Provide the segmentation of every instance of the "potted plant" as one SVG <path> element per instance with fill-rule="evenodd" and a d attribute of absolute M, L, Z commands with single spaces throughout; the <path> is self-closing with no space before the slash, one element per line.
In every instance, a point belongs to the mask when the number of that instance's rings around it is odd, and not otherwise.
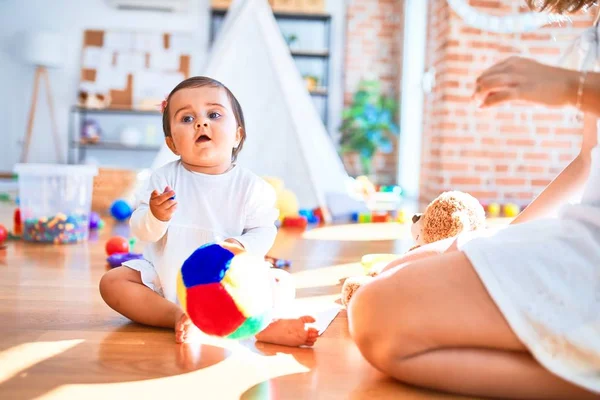
<path fill-rule="evenodd" d="M 343 111 L 343 120 L 340 130 L 340 149 L 342 156 L 355 154 L 359 160 L 361 170 L 359 174 L 370 176 L 373 172 L 373 158 L 377 152 L 388 153 L 392 151 L 392 138 L 399 135 L 399 129 L 396 121 L 398 110 L 398 103 L 394 98 L 382 95 L 380 82 L 376 80 L 362 80 L 357 91 L 354 95 L 352 104 Z"/>
<path fill-rule="evenodd" d="M 319 84 L 319 77 L 318 77 L 314 75 L 308 74 L 303 76 L 304 79 L 308 90 L 313 91 L 317 89 Z"/>
<path fill-rule="evenodd" d="M 292 34 L 285 35 L 285 39 L 287 44 L 290 48 L 294 47 L 297 41 L 298 41 L 298 36 L 294 33 L 290 33 Z"/>

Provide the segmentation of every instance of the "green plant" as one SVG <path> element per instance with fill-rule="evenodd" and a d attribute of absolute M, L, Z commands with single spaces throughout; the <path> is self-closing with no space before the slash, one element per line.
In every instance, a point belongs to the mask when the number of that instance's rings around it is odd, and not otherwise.
<path fill-rule="evenodd" d="M 298 37 L 296 34 L 292 33 L 292 34 L 285 35 L 285 39 L 288 45 L 288 46 L 292 46 L 298 39 Z"/>
<path fill-rule="evenodd" d="M 398 109 L 398 103 L 395 99 L 382 94 L 380 82 L 376 80 L 364 80 L 360 82 L 358 90 L 354 95 L 352 104 L 343 111 L 343 120 L 340 130 L 341 136 L 340 145 L 342 153 L 358 153 L 362 168 L 362 173 L 367 175 L 371 174 L 373 156 L 378 150 L 385 153 L 392 152 L 392 138 L 400 133 L 396 120 Z"/>

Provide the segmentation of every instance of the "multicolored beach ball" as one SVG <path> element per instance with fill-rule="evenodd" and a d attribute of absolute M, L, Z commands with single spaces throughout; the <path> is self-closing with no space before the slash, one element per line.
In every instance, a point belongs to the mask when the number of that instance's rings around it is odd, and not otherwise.
<path fill-rule="evenodd" d="M 261 258 L 253 255 L 235 246 L 208 244 L 197 249 L 184 263 L 178 275 L 177 292 L 179 303 L 194 324 L 207 335 L 236 339 L 242 339 L 253 336 L 265 328 L 270 323 L 270 312 L 273 307 L 271 278 L 268 264 Z"/>

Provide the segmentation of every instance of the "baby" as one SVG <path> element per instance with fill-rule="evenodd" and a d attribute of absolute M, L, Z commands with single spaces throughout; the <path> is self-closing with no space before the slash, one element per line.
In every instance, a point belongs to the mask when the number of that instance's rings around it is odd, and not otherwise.
<path fill-rule="evenodd" d="M 177 302 L 176 283 L 178 271 L 187 257 L 202 244 L 216 242 L 240 247 L 251 253 L 264 256 L 274 243 L 276 232 L 275 221 L 279 215 L 275 206 L 275 192 L 269 184 L 251 172 L 235 164 L 246 138 L 245 122 L 240 104 L 228 88 L 218 81 L 205 77 L 192 77 L 182 82 L 173 89 L 163 104 L 163 127 L 167 146 L 179 159 L 156 170 L 151 176 L 148 188 L 130 221 L 132 234 L 146 243 L 143 260 L 129 261 L 105 274 L 100 281 L 100 292 L 105 302 L 117 312 L 136 322 L 153 326 L 174 328 L 176 341 L 180 343 L 188 339 L 195 328 Z M 310 315 L 294 319 L 274 319 L 271 324 L 256 336 L 256 340 L 290 346 L 313 345 L 317 339 L 318 331 L 306 325 L 316 321 Z"/>

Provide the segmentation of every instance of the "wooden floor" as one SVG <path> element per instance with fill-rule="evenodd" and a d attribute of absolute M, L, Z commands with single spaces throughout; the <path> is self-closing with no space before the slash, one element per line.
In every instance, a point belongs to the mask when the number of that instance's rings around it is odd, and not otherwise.
<path fill-rule="evenodd" d="M 146 327 L 134 324 L 110 310 L 102 301 L 98 291 L 98 282 L 105 270 L 104 241 L 112 233 L 127 235 L 127 226 L 114 226 L 105 230 L 86 244 L 63 246 L 45 246 L 11 241 L 6 249 L 0 251 L 0 399 L 110 399 L 134 398 L 225 399 L 447 399 L 453 397 L 419 390 L 401 385 L 377 372 L 363 359 L 348 335 L 346 312 L 342 310 L 312 349 L 295 349 L 250 341 L 230 343 L 219 341 L 190 345 L 176 345 L 172 331 Z M 354 225 L 343 228 L 314 230 L 305 235 L 292 231 L 280 231 L 272 255 L 293 260 L 291 271 L 296 279 L 298 301 L 308 309 L 326 308 L 338 301 L 342 278 L 360 273 L 359 261 L 362 255 L 370 253 L 404 252 L 411 244 L 407 226 L 393 225 L 378 227 Z M 10 226 L 9 209 L 0 212 L 0 223 Z M 401 239 L 368 241 L 371 234 L 380 239 L 396 236 Z"/>

